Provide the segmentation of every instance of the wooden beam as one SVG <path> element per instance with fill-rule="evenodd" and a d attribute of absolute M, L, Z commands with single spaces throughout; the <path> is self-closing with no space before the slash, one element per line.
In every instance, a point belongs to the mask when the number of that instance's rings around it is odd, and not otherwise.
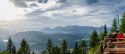
<path fill-rule="evenodd" d="M 106 47 L 105 52 L 114 51 L 121 52 L 125 52 L 125 48 L 107 48 Z"/>

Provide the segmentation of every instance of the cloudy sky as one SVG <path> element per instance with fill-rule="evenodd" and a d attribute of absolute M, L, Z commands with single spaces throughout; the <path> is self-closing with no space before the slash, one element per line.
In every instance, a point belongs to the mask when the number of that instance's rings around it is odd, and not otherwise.
<path fill-rule="evenodd" d="M 107 26 L 110 26 L 112 22 L 112 20 L 116 17 L 117 13 L 118 13 L 120 17 L 124 11 L 125 7 L 125 0 L 0 0 L 0 26 L 6 28 L 6 29 L 10 29 L 14 28 L 16 30 L 20 29 L 21 30 L 39 30 L 40 28 L 49 27 L 54 28 L 52 27 L 61 26 L 77 25 L 84 26 L 93 26 L 97 27 L 102 26 L 105 24 L 107 24 Z"/>

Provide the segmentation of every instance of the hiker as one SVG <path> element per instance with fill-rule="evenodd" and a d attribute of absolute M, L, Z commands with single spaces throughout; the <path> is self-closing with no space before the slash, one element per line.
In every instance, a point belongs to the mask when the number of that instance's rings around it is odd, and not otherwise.
<path fill-rule="evenodd" d="M 119 42 L 120 41 L 124 40 L 121 38 L 123 38 L 123 34 L 121 33 L 119 33 L 117 39 L 118 37 Z"/>
<path fill-rule="evenodd" d="M 117 38 L 117 34 L 118 33 L 114 32 L 109 36 L 110 40 L 111 38 L 113 42 L 116 41 L 118 40 L 114 38 Z"/>
<path fill-rule="evenodd" d="M 108 38 L 116 38 L 117 37 L 117 33 L 115 32 L 114 32 L 108 36 L 110 37 Z"/>
<path fill-rule="evenodd" d="M 111 38 L 116 38 L 117 37 L 117 33 L 115 32 L 114 31 L 112 35 L 114 36 Z"/>

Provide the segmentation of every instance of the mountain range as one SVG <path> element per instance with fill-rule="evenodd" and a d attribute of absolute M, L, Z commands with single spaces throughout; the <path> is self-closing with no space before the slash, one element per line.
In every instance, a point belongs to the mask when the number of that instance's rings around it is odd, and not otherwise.
<path fill-rule="evenodd" d="M 103 27 L 98 27 L 84 26 L 78 26 L 74 25 L 74 26 L 57 27 L 53 28 L 46 28 L 42 29 L 39 31 L 27 31 L 19 32 L 13 35 L 11 35 L 12 39 L 14 42 L 17 48 L 19 48 L 20 42 L 24 37 L 27 41 L 28 41 L 30 45 L 32 50 L 41 51 L 41 50 L 46 48 L 46 45 L 48 38 L 51 38 L 54 44 L 59 46 L 64 39 L 67 40 L 69 48 L 72 48 L 73 47 L 75 42 L 77 41 L 79 42 L 84 39 L 84 41 L 85 39 L 88 45 L 89 41 L 89 38 L 94 29 L 99 33 L 101 31 L 103 31 Z M 7 43 L 8 35 L 6 38 L 2 38 L 2 40 L 0 37 L 0 47 L 3 47 L 1 48 L 0 49 L 0 50 L 4 50 L 6 46 L 6 41 Z M 110 29 L 111 28 L 108 28 L 108 32 Z M 0 34 L 0 35 L 4 35 L 2 34 Z M 5 35 L 5 30 L 4 33 Z"/>

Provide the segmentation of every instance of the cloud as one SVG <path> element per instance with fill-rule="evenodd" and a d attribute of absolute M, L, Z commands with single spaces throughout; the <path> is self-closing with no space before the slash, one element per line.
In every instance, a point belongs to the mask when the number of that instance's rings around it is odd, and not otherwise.
<path fill-rule="evenodd" d="M 47 0 L 38 0 L 39 3 L 47 3 L 49 1 Z"/>
<path fill-rule="evenodd" d="M 105 24 L 108 24 L 106 25 L 111 26 L 113 18 L 115 18 L 118 11 L 119 15 L 123 15 L 122 14 L 125 8 L 125 0 L 119 0 L 121 1 L 117 0 L 15 0 L 11 1 L 13 2 L 15 6 L 22 8 L 22 6 L 27 13 L 24 14 L 24 17 L 28 18 L 23 21 L 20 22 L 25 22 L 27 27 L 27 28 L 31 27 L 34 29 L 48 27 L 65 26 L 70 25 L 74 25 L 91 26 L 101 26 Z M 23 23 L 19 23 L 18 26 L 24 26 L 24 24 Z M 32 27 L 33 26 L 34 26 L 36 27 Z M 22 3 L 24 4 L 21 4 Z"/>
<path fill-rule="evenodd" d="M 90 5 L 94 4 L 92 3 L 97 3 L 99 1 L 97 0 L 86 0 L 86 2 Z"/>
<path fill-rule="evenodd" d="M 10 0 L 10 2 L 12 2 L 16 7 L 27 8 L 28 6 L 27 2 L 32 2 L 37 0 Z"/>

